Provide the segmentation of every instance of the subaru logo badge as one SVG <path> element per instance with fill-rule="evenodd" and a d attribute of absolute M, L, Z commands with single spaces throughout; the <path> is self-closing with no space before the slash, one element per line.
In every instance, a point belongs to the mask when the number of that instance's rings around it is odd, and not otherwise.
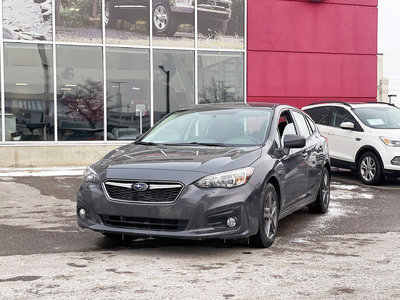
<path fill-rule="evenodd" d="M 132 185 L 132 189 L 134 189 L 136 191 L 145 191 L 150 187 L 145 183 L 136 183 Z"/>

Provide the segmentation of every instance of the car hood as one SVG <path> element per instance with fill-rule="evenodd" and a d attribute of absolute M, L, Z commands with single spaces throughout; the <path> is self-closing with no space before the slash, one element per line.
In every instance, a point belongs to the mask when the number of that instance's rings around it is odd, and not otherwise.
<path fill-rule="evenodd" d="M 133 169 L 186 171 L 199 172 L 205 174 L 209 174 L 226 171 L 248 166 L 260 157 L 261 153 L 261 146 L 249 147 L 220 147 L 186 146 L 156 146 L 136 145 L 133 144 L 121 147 L 111 152 L 99 162 L 93 165 L 93 168 L 99 171 L 105 170 L 110 171 L 114 169 Z"/>

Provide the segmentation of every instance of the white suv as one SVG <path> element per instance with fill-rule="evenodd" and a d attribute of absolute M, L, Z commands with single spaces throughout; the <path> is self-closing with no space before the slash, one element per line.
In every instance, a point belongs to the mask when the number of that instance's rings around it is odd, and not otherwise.
<path fill-rule="evenodd" d="M 321 134 L 327 138 L 329 143 L 329 150 L 332 166 L 350 169 L 357 171 L 362 182 L 373 185 L 382 182 L 385 176 L 400 177 L 400 109 L 392 105 L 385 103 L 356 103 L 334 102 L 318 102 L 302 108 L 317 124 Z"/>

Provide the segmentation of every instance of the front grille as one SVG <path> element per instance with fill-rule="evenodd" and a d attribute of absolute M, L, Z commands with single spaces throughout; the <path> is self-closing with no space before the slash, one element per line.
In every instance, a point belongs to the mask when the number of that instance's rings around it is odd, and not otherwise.
<path fill-rule="evenodd" d="M 109 198 L 113 200 L 135 202 L 162 203 L 170 203 L 175 201 L 183 189 L 183 185 L 179 183 L 175 182 L 174 183 L 168 182 L 152 182 L 130 181 L 117 181 L 113 180 L 104 182 L 103 185 L 107 193 Z M 135 183 L 145 183 L 148 187 L 148 189 L 143 191 L 138 191 L 132 188 Z"/>
<path fill-rule="evenodd" d="M 181 231 L 185 230 L 188 223 L 188 220 L 163 219 L 150 218 L 136 217 L 114 216 L 110 215 L 102 215 L 101 217 L 104 224 L 108 226 L 123 228 L 138 229 L 145 230 L 170 231 Z"/>

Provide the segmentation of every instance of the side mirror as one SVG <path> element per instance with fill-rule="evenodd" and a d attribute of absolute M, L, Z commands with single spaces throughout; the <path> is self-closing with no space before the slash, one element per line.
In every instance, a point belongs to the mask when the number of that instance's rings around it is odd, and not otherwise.
<path fill-rule="evenodd" d="M 354 123 L 350 122 L 344 122 L 340 124 L 340 128 L 344 129 L 353 130 L 354 130 Z"/>
<path fill-rule="evenodd" d="M 284 136 L 284 148 L 290 149 L 293 148 L 302 148 L 304 147 L 306 143 L 306 139 L 302 136 L 290 134 L 288 134 Z"/>

